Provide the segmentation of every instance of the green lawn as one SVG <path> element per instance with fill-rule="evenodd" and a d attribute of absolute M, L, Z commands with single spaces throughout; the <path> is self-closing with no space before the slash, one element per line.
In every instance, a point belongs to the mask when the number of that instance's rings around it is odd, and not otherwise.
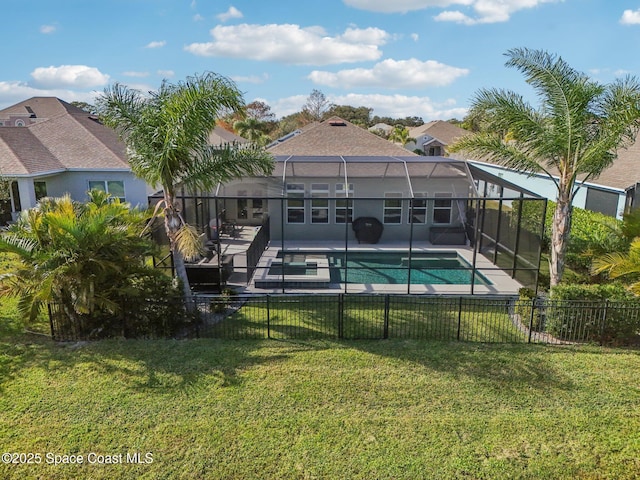
<path fill-rule="evenodd" d="M 355 479 L 476 478 L 612 478 L 636 478 L 640 469 L 640 352 L 589 347 L 398 341 L 238 341 L 202 340 L 114 341 L 62 346 L 31 337 L 5 336 L 0 342 L 0 443 L 3 452 L 38 453 L 43 457 L 40 465 L 0 464 L 0 478 L 105 478 L 263 479 L 282 478 Z M 117 455 L 135 454 L 152 453 L 152 464 L 47 465 L 46 453 L 65 455 Z"/>

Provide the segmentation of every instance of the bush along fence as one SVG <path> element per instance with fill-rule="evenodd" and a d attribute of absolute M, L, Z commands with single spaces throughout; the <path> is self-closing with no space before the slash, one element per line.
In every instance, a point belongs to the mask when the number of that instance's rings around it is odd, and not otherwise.
<path fill-rule="evenodd" d="M 583 342 L 617 345 L 637 343 L 640 327 L 640 303 L 616 301 L 592 302 L 543 300 L 539 298 L 521 300 L 510 297 L 433 296 L 375 294 L 275 294 L 255 296 L 225 294 L 217 296 L 197 296 L 193 309 L 186 309 L 181 305 L 148 305 L 121 311 L 119 315 L 96 319 L 83 326 L 76 325 L 62 314 L 61 310 L 52 306 L 50 313 L 52 335 L 55 340 L 72 340 L 111 337 L 199 337 L 235 339 L 401 339 L 517 343 L 579 343 Z"/>

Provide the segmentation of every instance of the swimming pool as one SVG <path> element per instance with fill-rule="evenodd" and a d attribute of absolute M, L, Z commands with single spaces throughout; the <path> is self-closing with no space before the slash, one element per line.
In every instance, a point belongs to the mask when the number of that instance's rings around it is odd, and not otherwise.
<path fill-rule="evenodd" d="M 311 258 L 325 257 L 328 261 L 329 279 L 332 284 L 346 283 L 351 284 L 381 284 L 392 285 L 397 284 L 428 285 L 470 285 L 472 281 L 472 266 L 455 251 L 431 252 L 412 252 L 410 257 L 408 251 L 396 251 L 325 251 L 280 251 L 277 256 L 282 265 L 300 266 Z M 479 272 L 475 272 L 474 285 L 491 285 L 490 281 Z M 279 279 L 287 283 L 287 270 L 285 266 L 285 275 Z M 313 269 L 309 269 L 310 272 L 317 272 L 318 268 L 315 264 Z M 299 287 L 300 281 L 299 277 L 296 282 Z M 313 280 L 311 274 L 307 280 Z M 282 267 L 277 271 L 282 273 Z M 295 272 L 300 274 L 301 270 Z"/>

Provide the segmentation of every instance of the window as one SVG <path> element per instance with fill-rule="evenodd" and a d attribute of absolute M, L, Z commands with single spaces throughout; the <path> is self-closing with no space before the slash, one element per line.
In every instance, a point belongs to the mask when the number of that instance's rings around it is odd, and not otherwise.
<path fill-rule="evenodd" d="M 452 206 L 451 193 L 436 193 L 435 196 L 433 212 L 433 224 L 447 224 L 451 223 Z"/>
<path fill-rule="evenodd" d="M 410 200 L 410 206 L 408 214 L 408 223 L 421 224 L 425 224 L 427 216 L 427 206 L 426 193 L 415 193 L 415 198 Z"/>
<path fill-rule="evenodd" d="M 118 198 L 121 202 L 125 202 L 125 198 L 124 181 L 111 181 L 89 181 L 89 190 L 99 190 L 104 191 L 110 194 L 113 199 Z"/>
<path fill-rule="evenodd" d="M 324 224 L 329 223 L 329 184 L 311 184 L 311 223 L 322 223 Z"/>
<path fill-rule="evenodd" d="M 353 201 L 349 198 L 353 198 L 354 190 L 353 184 L 349 183 L 345 188 L 345 184 L 336 184 L 335 218 L 335 223 L 338 224 L 352 223 L 353 219 Z"/>
<path fill-rule="evenodd" d="M 304 184 L 286 184 L 286 193 L 287 199 L 286 203 L 287 215 L 287 223 L 300 224 L 305 223 L 305 212 L 304 189 Z"/>
<path fill-rule="evenodd" d="M 256 219 L 256 218 L 260 219 L 263 218 L 264 211 L 263 210 L 263 199 L 259 198 L 253 198 L 252 200 L 251 198 L 252 212 L 252 218 Z"/>
<path fill-rule="evenodd" d="M 238 219 L 248 219 L 248 198 L 240 198 L 236 200 L 236 214 Z M 238 190 L 237 195 L 242 197 L 246 197 L 248 191 L 244 190 Z"/>
<path fill-rule="evenodd" d="M 383 223 L 388 224 L 401 224 L 402 214 L 402 193 L 385 193 L 385 196 L 383 210 Z"/>
<path fill-rule="evenodd" d="M 47 191 L 46 182 L 42 181 L 34 181 L 34 185 L 35 197 L 36 201 L 38 201 L 43 198 L 47 196 Z"/>
<path fill-rule="evenodd" d="M 25 122 L 22 120 L 19 120 L 15 121 L 15 126 L 18 127 L 23 127 L 25 126 Z"/>

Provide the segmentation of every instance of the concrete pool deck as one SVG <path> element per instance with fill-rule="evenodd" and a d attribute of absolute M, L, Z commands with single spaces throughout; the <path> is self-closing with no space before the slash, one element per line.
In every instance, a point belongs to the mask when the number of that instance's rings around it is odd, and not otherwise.
<path fill-rule="evenodd" d="M 320 288 L 303 288 L 285 287 L 284 292 L 289 293 L 357 293 L 431 294 L 466 295 L 471 294 L 471 285 L 453 284 L 386 284 L 353 284 L 349 283 Z M 254 279 L 259 279 L 267 275 L 269 267 L 274 261 L 281 249 L 291 252 L 301 251 L 308 252 L 342 252 L 346 249 L 343 242 L 298 241 L 290 242 L 272 242 L 262 255 L 254 276 L 242 290 L 247 293 L 283 293 L 282 287 L 274 288 L 255 288 Z M 482 255 L 478 254 L 476 258 L 476 271 L 482 274 L 492 285 L 473 285 L 473 295 L 518 295 L 518 291 L 522 285 L 492 263 Z M 469 263 L 473 265 L 473 251 L 471 247 L 459 246 L 433 245 L 429 244 L 419 247 L 413 246 L 412 255 L 430 253 L 455 252 Z M 384 244 L 366 245 L 362 244 L 348 245 L 349 251 L 372 252 L 382 252 L 406 250 L 407 246 L 405 242 L 393 242 Z"/>

